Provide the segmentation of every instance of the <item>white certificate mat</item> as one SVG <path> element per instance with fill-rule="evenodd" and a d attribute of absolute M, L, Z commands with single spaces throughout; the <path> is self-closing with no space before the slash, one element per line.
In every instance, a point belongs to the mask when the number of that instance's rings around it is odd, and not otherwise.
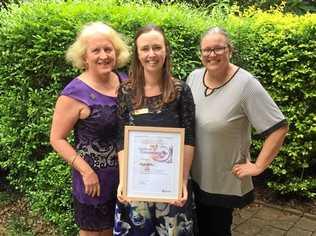
<path fill-rule="evenodd" d="M 125 149 L 124 168 L 123 195 L 128 198 L 126 199 L 144 201 L 168 202 L 180 199 L 182 189 L 183 169 L 184 130 L 184 128 L 171 128 L 155 127 L 133 126 L 125 126 L 125 136 L 124 145 Z"/>

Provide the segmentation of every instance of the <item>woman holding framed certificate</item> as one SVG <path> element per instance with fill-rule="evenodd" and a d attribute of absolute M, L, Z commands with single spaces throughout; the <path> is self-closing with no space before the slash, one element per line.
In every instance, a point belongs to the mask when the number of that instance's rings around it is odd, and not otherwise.
<path fill-rule="evenodd" d="M 135 43 L 129 75 L 129 80 L 121 85 L 118 93 L 119 137 L 118 151 L 120 170 L 120 181 L 117 193 L 118 201 L 115 214 L 115 220 L 114 235 L 133 235 L 137 236 L 162 235 L 194 235 L 193 225 L 194 217 L 194 204 L 192 198 L 192 192 L 188 183 L 189 171 L 192 163 L 195 141 L 194 133 L 195 121 L 195 107 L 190 89 L 186 84 L 172 77 L 171 73 L 169 44 L 161 28 L 154 25 L 148 25 L 139 29 L 135 38 Z M 183 169 L 181 173 L 182 183 L 181 196 L 173 201 L 157 201 L 153 200 L 145 201 L 132 201 L 123 194 L 123 183 L 126 178 L 123 173 L 123 163 L 127 157 L 127 148 L 124 144 L 124 127 L 126 136 L 128 130 L 133 130 L 130 126 L 136 127 L 136 131 L 146 131 L 146 127 L 160 127 L 159 130 L 167 130 L 168 135 L 159 136 L 161 141 L 147 145 L 153 138 L 154 134 L 141 137 L 136 135 L 129 135 L 128 139 L 133 139 L 128 147 L 135 151 L 135 146 L 139 147 L 139 154 L 144 156 L 140 165 L 143 169 L 143 173 L 159 174 L 163 180 L 165 173 L 161 163 L 172 163 L 171 156 L 177 150 L 172 148 L 171 142 L 176 143 L 177 137 L 173 132 L 173 128 L 183 128 L 185 132 L 183 149 Z M 138 179 L 140 169 L 133 168 L 133 175 L 127 178 Z M 149 181 L 145 178 L 137 186 L 144 184 Z M 152 188 L 158 189 L 158 184 L 152 184 Z M 145 160 L 150 155 L 151 162 Z M 161 168 L 157 171 L 158 163 Z M 166 186 L 165 192 L 169 191 Z M 138 140 L 142 140 L 140 145 Z M 170 143 L 166 140 L 170 139 Z"/>

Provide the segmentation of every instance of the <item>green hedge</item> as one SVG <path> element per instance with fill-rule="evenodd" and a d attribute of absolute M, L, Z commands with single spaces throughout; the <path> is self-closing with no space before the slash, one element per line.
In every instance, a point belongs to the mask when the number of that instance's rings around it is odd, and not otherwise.
<path fill-rule="evenodd" d="M 316 57 L 315 53 L 316 47 L 315 35 L 316 31 L 316 14 L 308 14 L 302 17 L 287 15 L 283 15 L 275 11 L 273 15 L 258 11 L 254 17 L 246 14 L 247 19 L 243 23 L 247 25 L 249 30 L 254 37 L 246 39 L 243 44 L 246 48 L 244 47 L 243 66 L 256 75 L 263 85 L 267 88 L 274 99 L 280 105 L 281 109 L 287 117 L 290 125 L 290 131 L 286 141 L 286 145 L 281 152 L 270 168 L 273 175 L 268 184 L 269 187 L 282 194 L 287 194 L 292 193 L 304 196 L 310 198 L 316 198 L 316 175 L 315 171 L 316 151 L 315 147 L 316 129 L 315 103 L 316 91 L 316 74 L 315 65 Z M 261 142 L 255 142 L 256 150 Z M 247 47 L 249 52 L 245 54 Z"/>
<path fill-rule="evenodd" d="M 290 132 L 286 140 L 286 144 L 270 168 L 272 175 L 267 184 L 273 189 L 283 194 L 294 193 L 310 198 L 315 198 L 316 180 L 312 171 L 315 166 L 315 80 L 316 15 L 312 14 L 303 16 L 283 15 L 278 12 L 269 13 L 249 11 L 243 15 L 235 9 L 229 16 L 215 16 L 180 5 L 164 6 L 125 4 L 118 4 L 114 1 L 91 1 L 57 2 L 41 1 L 25 2 L 19 7 L 12 5 L 10 11 L 0 10 L 0 167 L 9 170 L 8 178 L 13 186 L 27 194 L 34 209 L 41 212 L 47 219 L 57 224 L 64 234 L 69 235 L 76 231 L 73 221 L 70 193 L 70 169 L 53 151 L 49 144 L 49 131 L 54 104 L 59 92 L 78 72 L 64 61 L 64 52 L 74 39 L 77 31 L 83 24 L 92 21 L 105 21 L 125 35 L 130 42 L 138 27 L 151 22 L 163 26 L 171 42 L 174 73 L 176 77 L 183 79 L 195 68 L 200 66 L 198 47 L 200 34 L 210 26 L 219 25 L 226 27 L 231 33 L 237 50 L 233 59 L 238 64 L 256 75 L 273 97 L 290 122 Z M 254 158 L 258 150 L 258 146 L 261 141 L 257 139 L 254 143 Z"/>

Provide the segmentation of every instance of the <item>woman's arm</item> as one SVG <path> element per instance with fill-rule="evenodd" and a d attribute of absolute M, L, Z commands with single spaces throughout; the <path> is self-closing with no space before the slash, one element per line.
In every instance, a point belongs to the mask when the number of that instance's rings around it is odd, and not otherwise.
<path fill-rule="evenodd" d="M 70 132 L 79 118 L 87 113 L 87 109 L 84 105 L 77 101 L 73 99 L 66 96 L 60 96 L 57 101 L 54 112 L 50 136 L 50 142 L 55 151 L 66 161 L 74 168 L 79 171 L 83 178 L 84 183 L 85 187 L 85 192 L 92 197 L 100 195 L 100 188 L 98 178 L 93 169 L 89 166 L 87 162 L 76 153 L 75 149 L 71 146 L 67 140 L 67 138 Z"/>
<path fill-rule="evenodd" d="M 188 85 L 184 84 L 183 84 L 183 90 L 181 95 L 180 104 L 180 108 L 181 123 L 182 121 L 181 127 L 185 127 L 185 135 L 184 158 L 184 168 L 183 179 L 186 184 L 190 174 L 189 174 L 194 156 L 195 136 L 195 106 L 193 98 L 190 87 Z"/>
<path fill-rule="evenodd" d="M 124 169 L 123 162 L 124 154 L 124 150 L 122 150 L 118 152 L 119 171 L 119 183 L 117 191 L 117 198 L 120 202 L 124 203 L 128 202 L 126 198 L 124 197 L 123 196 L 123 177 L 124 177 L 123 173 Z"/>
<path fill-rule="evenodd" d="M 184 206 L 188 198 L 188 196 L 187 185 L 191 167 L 194 155 L 194 146 L 186 145 L 184 145 L 184 153 L 183 172 L 183 184 L 182 195 L 179 201 L 172 202 L 172 204 L 173 204 L 180 207 Z"/>
<path fill-rule="evenodd" d="M 123 174 L 124 168 L 123 164 L 125 156 L 124 155 L 124 129 L 125 125 L 129 124 L 129 111 L 128 102 L 127 100 L 129 99 L 128 94 L 127 94 L 123 92 L 123 88 L 124 84 L 119 88 L 118 93 L 118 98 L 117 96 L 118 104 L 117 114 L 118 120 L 118 145 L 117 143 L 118 148 L 118 152 L 119 172 L 119 183 L 117 191 L 117 197 L 120 202 L 125 203 L 127 202 L 127 199 L 123 197 Z"/>
<path fill-rule="evenodd" d="M 288 126 L 287 125 L 281 127 L 273 132 L 268 136 L 266 138 L 259 154 L 255 163 L 251 163 L 248 159 L 245 164 L 235 164 L 232 170 L 232 173 L 238 177 L 241 178 L 245 176 L 256 176 L 262 173 L 271 163 L 275 157 L 279 152 L 281 148 L 286 135 L 288 131 Z"/>
<path fill-rule="evenodd" d="M 268 93 L 256 78 L 250 78 L 245 86 L 243 93 L 241 107 L 252 126 L 256 129 L 256 131 L 265 137 L 264 143 L 255 163 L 251 163 L 249 159 L 243 164 L 237 164 L 233 166 L 232 173 L 241 178 L 245 176 L 255 176 L 260 174 L 268 167 L 279 152 L 283 143 L 285 137 L 288 131 L 288 126 L 285 118 L 281 111 L 270 95 Z"/>
<path fill-rule="evenodd" d="M 188 179 L 190 175 L 190 171 L 192 163 L 194 157 L 195 133 L 195 106 L 192 95 L 191 90 L 187 84 L 183 84 L 183 90 L 181 91 L 180 106 L 180 111 L 179 111 L 181 119 L 181 127 L 185 127 L 185 137 L 184 154 L 183 183 L 183 187 L 182 196 L 178 202 L 177 200 L 174 204 L 178 206 L 183 206 L 187 200 L 188 197 L 187 186 Z"/>
<path fill-rule="evenodd" d="M 194 151 L 195 147 L 190 145 L 184 145 L 184 161 L 183 176 L 184 184 L 187 184 L 188 179 L 190 175 L 190 171 L 194 155 Z"/>

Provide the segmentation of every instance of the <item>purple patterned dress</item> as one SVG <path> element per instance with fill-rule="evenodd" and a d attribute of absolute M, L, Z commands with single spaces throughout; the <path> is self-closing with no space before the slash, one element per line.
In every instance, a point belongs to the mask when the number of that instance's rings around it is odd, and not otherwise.
<path fill-rule="evenodd" d="M 116 144 L 116 136 L 118 127 L 116 114 L 117 106 L 117 98 L 101 94 L 79 79 L 75 78 L 65 87 L 61 94 L 77 100 L 87 105 L 90 109 L 90 115 L 85 119 L 80 120 L 74 125 L 75 147 L 76 150 L 95 171 L 99 179 L 101 189 L 99 197 L 91 197 L 84 192 L 84 186 L 82 178 L 79 172 L 73 169 L 72 174 L 72 184 L 75 216 L 75 220 L 82 230 L 87 230 L 94 231 L 105 230 L 113 227 L 115 202 L 116 202 L 116 193 L 119 177 Z M 124 76 L 118 74 L 121 83 Z"/>

